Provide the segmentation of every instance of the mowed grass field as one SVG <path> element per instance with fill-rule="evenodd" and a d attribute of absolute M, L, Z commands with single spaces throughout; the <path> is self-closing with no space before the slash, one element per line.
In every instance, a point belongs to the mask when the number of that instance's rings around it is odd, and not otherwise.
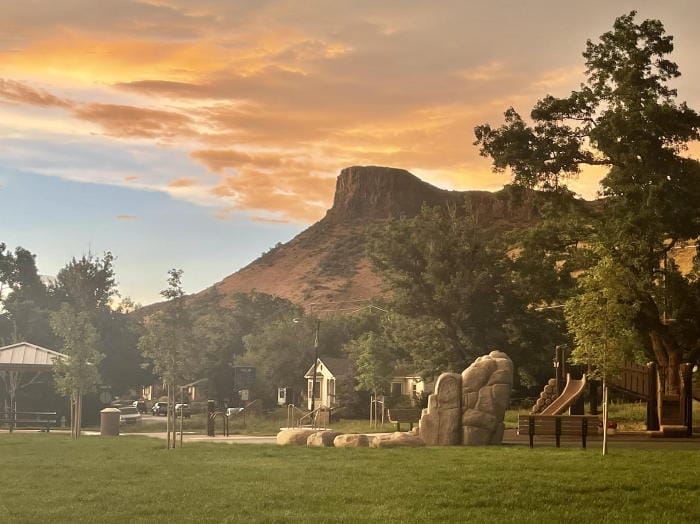
<path fill-rule="evenodd" d="M 0 434 L 0 522 L 171 522 L 595 522 L 700 522 L 700 452 L 688 451 L 616 449 L 604 458 L 598 450 L 569 448 L 507 446 L 482 448 L 356 449 L 281 447 L 273 445 L 190 444 L 181 449 L 167 451 L 163 441 L 140 436 L 109 438 L 85 436 L 75 442 L 60 434 Z"/>

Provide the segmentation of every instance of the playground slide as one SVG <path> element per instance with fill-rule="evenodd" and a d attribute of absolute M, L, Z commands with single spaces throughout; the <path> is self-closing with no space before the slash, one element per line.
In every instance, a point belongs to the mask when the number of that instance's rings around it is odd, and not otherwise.
<path fill-rule="evenodd" d="M 560 396 L 555 399 L 552 403 L 543 410 L 540 414 L 545 415 L 559 415 L 566 411 L 573 402 L 583 393 L 586 382 L 586 378 L 585 374 L 580 380 L 571 379 L 570 374 L 567 374 L 567 382 L 564 390 Z"/>

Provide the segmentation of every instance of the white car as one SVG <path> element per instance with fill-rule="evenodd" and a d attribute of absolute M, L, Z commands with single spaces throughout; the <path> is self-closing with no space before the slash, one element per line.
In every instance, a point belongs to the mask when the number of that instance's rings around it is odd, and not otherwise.
<path fill-rule="evenodd" d="M 120 416 L 120 425 L 132 424 L 136 424 L 141 422 L 141 414 L 136 407 L 132 406 L 126 406 L 119 408 L 121 413 Z"/>

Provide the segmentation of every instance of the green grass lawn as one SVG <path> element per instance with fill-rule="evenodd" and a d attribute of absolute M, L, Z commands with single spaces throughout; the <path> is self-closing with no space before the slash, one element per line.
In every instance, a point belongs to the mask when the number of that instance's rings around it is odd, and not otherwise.
<path fill-rule="evenodd" d="M 592 450 L 517 447 L 388 449 L 352 449 L 285 447 L 270 445 L 190 444 L 181 449 L 167 451 L 162 441 L 136 436 L 114 438 L 84 437 L 76 441 L 57 434 L 0 434 L 0 522 L 399 522 L 699 522 L 700 456 L 697 451 L 639 450 L 615 450 L 605 457 Z"/>

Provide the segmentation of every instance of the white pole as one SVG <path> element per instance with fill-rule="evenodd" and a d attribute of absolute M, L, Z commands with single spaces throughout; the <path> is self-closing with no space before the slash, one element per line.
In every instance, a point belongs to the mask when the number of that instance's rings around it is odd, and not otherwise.
<path fill-rule="evenodd" d="M 170 403 L 170 397 L 171 385 L 168 381 L 167 388 L 167 395 L 168 403 L 166 406 L 166 422 L 167 444 L 167 449 L 170 450 L 170 440 L 171 436 L 170 427 L 170 410 L 174 407 Z"/>
<path fill-rule="evenodd" d="M 603 445 L 602 454 L 605 455 L 607 454 L 608 444 L 607 439 L 608 417 L 608 388 L 604 377 L 603 382 L 603 439 Z"/>

